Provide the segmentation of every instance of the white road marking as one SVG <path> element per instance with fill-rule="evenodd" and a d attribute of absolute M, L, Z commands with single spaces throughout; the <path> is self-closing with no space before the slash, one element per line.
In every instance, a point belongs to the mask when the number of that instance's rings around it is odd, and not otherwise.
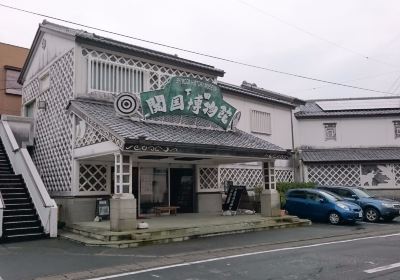
<path fill-rule="evenodd" d="M 395 268 L 400 267 L 400 263 L 395 263 L 393 264 L 388 265 L 384 266 L 378 267 L 372 269 L 364 270 L 364 272 L 371 274 L 369 273 L 374 273 L 387 270 Z"/>
<path fill-rule="evenodd" d="M 143 273 L 164 270 L 174 268 L 187 266 L 218 261 L 228 259 L 238 258 L 247 256 L 251 256 L 285 251 L 296 250 L 310 248 L 324 246 L 337 244 L 354 242 L 364 240 L 383 238 L 398 236 L 400 236 L 400 233 L 392 234 L 366 237 L 344 240 L 328 242 L 299 246 L 274 249 L 262 251 L 247 253 L 221 257 L 212 258 L 196 261 L 188 262 L 177 264 L 157 267 L 135 271 L 105 276 L 101 277 L 85 279 L 88 280 L 103 280 L 110 279 L 132 275 L 142 274 Z"/>

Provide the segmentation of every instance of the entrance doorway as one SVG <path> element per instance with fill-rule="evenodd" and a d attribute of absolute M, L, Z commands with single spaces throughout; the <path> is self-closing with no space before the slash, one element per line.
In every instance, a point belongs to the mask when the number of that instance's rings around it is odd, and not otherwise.
<path fill-rule="evenodd" d="M 179 206 L 179 213 L 194 213 L 194 169 L 188 168 L 170 168 L 170 205 Z"/>

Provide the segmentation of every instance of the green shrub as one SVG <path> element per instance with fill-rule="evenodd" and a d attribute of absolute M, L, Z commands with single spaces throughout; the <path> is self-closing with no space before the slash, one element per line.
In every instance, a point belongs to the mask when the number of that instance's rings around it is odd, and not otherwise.
<path fill-rule="evenodd" d="M 308 183 L 300 182 L 281 182 L 276 184 L 277 190 L 279 192 L 280 196 L 281 207 L 283 207 L 284 206 L 286 201 L 285 199 L 285 195 L 288 190 L 298 188 L 315 188 L 316 186 L 316 184 L 312 182 L 306 182 Z"/>

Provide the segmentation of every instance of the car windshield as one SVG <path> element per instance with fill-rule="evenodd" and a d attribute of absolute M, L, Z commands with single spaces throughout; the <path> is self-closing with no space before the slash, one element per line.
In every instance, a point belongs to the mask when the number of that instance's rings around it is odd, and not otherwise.
<path fill-rule="evenodd" d="M 364 190 L 363 189 L 355 188 L 353 190 L 356 195 L 360 198 L 367 198 L 372 197 L 371 195 Z"/>
<path fill-rule="evenodd" d="M 331 201 L 339 201 L 343 200 L 343 198 L 331 192 L 324 190 L 320 192 L 322 193 L 321 194 L 326 198 Z"/>

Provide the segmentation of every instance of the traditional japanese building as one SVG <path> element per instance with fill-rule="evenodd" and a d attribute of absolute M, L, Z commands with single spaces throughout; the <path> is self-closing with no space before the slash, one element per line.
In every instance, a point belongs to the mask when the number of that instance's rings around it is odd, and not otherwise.
<path fill-rule="evenodd" d="M 277 215 L 279 211 L 279 201 L 275 187 L 275 160 L 288 160 L 290 153 L 286 150 L 293 145 L 291 126 L 286 126 L 281 138 L 286 140 L 288 147 L 283 148 L 266 140 L 271 138 L 271 123 L 262 124 L 263 117 L 270 118 L 270 113 L 259 111 L 251 113 L 256 130 L 260 128 L 266 137 L 257 137 L 238 128 L 242 114 L 233 99 L 225 100 L 224 93 L 252 99 L 254 103 L 269 102 L 280 115 L 279 119 L 291 124 L 292 110 L 302 101 L 263 90 L 218 83 L 217 78 L 224 76 L 224 71 L 208 65 L 160 52 L 117 41 L 80 30 L 74 29 L 44 21 L 39 27 L 19 80 L 23 85 L 23 101 L 24 115 L 31 118 L 33 125 L 33 140 L 30 152 L 34 163 L 46 189 L 60 208 L 60 219 L 68 223 L 94 220 L 97 198 L 111 198 L 111 226 L 115 231 L 134 227 L 136 216 L 154 213 L 154 206 L 178 206 L 181 213 L 221 212 L 223 186 L 228 181 L 245 184 L 249 187 L 260 185 L 264 187 L 262 210 L 264 215 Z M 231 165 L 236 167 L 222 175 L 222 168 L 228 169 Z"/>

